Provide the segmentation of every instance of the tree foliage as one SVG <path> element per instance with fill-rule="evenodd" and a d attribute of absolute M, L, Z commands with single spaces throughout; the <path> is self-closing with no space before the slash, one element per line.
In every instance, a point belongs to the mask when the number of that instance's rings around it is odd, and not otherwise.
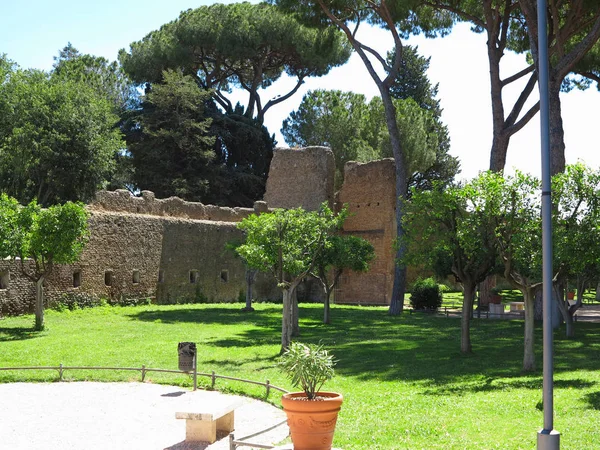
<path fill-rule="evenodd" d="M 57 79 L 83 82 L 112 102 L 117 114 L 121 114 L 137 105 L 139 95 L 132 82 L 123 71 L 117 61 L 110 62 L 106 58 L 81 53 L 69 42 L 64 48 L 60 50 L 58 56 L 54 57 L 53 74 Z"/>
<path fill-rule="evenodd" d="M 208 191 L 209 164 L 215 156 L 213 149 L 214 138 L 209 136 L 210 119 L 205 118 L 204 105 L 210 98 L 210 93 L 199 88 L 192 78 L 176 71 L 165 71 L 163 75 L 164 83 L 154 85 L 151 91 L 144 97 L 144 108 L 138 119 L 140 134 L 139 140 L 131 143 L 129 149 L 132 155 L 135 169 L 134 181 L 139 188 L 151 190 L 159 197 L 167 197 L 175 195 L 187 200 L 200 200 Z"/>
<path fill-rule="evenodd" d="M 275 144 L 274 136 L 270 135 L 266 127 L 255 119 L 250 119 L 243 114 L 239 105 L 230 113 L 223 113 L 213 104 L 208 106 L 208 116 L 212 121 L 209 133 L 215 139 L 213 147 L 215 155 L 211 165 L 209 185 L 209 191 L 204 200 L 208 203 L 229 206 L 242 206 L 251 207 L 256 200 L 262 199 L 265 191 L 268 174 Z"/>
<path fill-rule="evenodd" d="M 368 103 L 363 95 L 350 92 L 319 90 L 307 92 L 297 111 L 293 111 L 283 124 L 282 133 L 287 143 L 292 146 L 303 146 L 318 145 L 329 146 L 334 153 L 336 164 L 336 186 L 340 187 L 343 181 L 343 173 L 345 162 L 354 161 L 365 162 L 393 156 L 390 139 L 385 120 L 384 108 L 380 97 L 375 97 Z M 447 138 L 447 131 L 437 127 L 434 115 L 421 107 L 411 98 L 394 100 L 397 116 L 397 125 L 400 131 L 401 141 L 406 153 L 409 178 L 407 183 L 424 187 L 442 176 L 447 184 L 456 174 L 458 165 L 456 158 L 447 154 L 447 147 L 441 147 L 440 140 Z"/>
<path fill-rule="evenodd" d="M 337 216 L 324 204 L 319 211 L 305 211 L 301 208 L 286 210 L 278 209 L 271 213 L 249 216 L 238 224 L 238 228 L 245 232 L 245 242 L 234 249 L 243 258 L 249 268 L 273 274 L 283 292 L 282 340 L 282 352 L 288 348 L 291 342 L 292 324 L 292 296 L 300 281 L 312 271 L 329 233 L 340 228 L 344 216 Z"/>
<path fill-rule="evenodd" d="M 349 56 L 349 50 L 340 33 L 333 29 L 315 30 L 301 25 L 294 17 L 284 14 L 266 3 L 254 4 L 245 2 L 226 5 L 216 4 L 182 12 L 179 18 L 150 33 L 142 40 L 131 44 L 129 52 L 122 50 L 119 57 L 127 73 L 138 83 L 156 83 L 161 81 L 165 69 L 182 70 L 184 74 L 193 76 L 201 88 L 213 90 L 215 101 L 227 112 L 232 112 L 234 107 L 225 94 L 233 87 L 245 89 L 250 95 L 244 113 L 249 119 L 255 116 L 261 124 L 268 109 L 293 95 L 307 77 L 324 75 L 333 67 L 344 64 Z M 263 103 L 258 90 L 271 86 L 284 72 L 297 80 L 296 86 L 288 93 Z"/>
<path fill-rule="evenodd" d="M 89 200 L 110 177 L 114 169 L 115 155 L 122 147 L 120 132 L 116 126 L 119 119 L 114 113 L 113 106 L 109 100 L 87 83 L 35 70 L 22 70 L 5 63 L 0 88 L 0 191 L 8 193 L 24 203 L 37 199 L 43 206 L 68 201 Z"/>
<path fill-rule="evenodd" d="M 562 295 L 556 295 L 561 312 L 565 320 L 567 337 L 574 337 L 574 314 L 583 304 L 583 294 L 587 285 L 595 280 L 600 272 L 600 229 L 598 225 L 600 221 L 600 171 L 591 169 L 580 163 L 573 165 L 567 165 L 565 172 L 555 175 L 552 180 L 553 203 L 554 209 L 553 232 L 554 252 L 556 279 L 559 285 L 566 286 L 570 280 L 575 280 L 577 295 L 576 304 L 569 304 Z"/>
<path fill-rule="evenodd" d="M 19 258 L 21 271 L 29 279 L 36 284 L 35 329 L 41 331 L 44 327 L 44 308 L 43 287 L 44 279 L 52 272 L 54 264 L 71 264 L 77 261 L 86 243 L 88 214 L 82 204 L 70 202 L 54 205 L 42 210 L 35 200 L 23 207 L 16 200 L 3 193 L 0 197 L 0 258 Z M 26 260 L 31 260 L 32 264 L 27 264 Z"/>
<path fill-rule="evenodd" d="M 473 307 L 476 285 L 485 279 L 495 265 L 496 257 L 493 211 L 498 200 L 486 195 L 484 190 L 488 173 L 479 176 L 483 181 L 475 180 L 463 186 L 457 185 L 446 187 L 438 184 L 430 191 L 414 192 L 407 204 L 403 224 L 406 228 L 407 240 L 407 263 L 419 265 L 434 271 L 439 276 L 453 275 L 463 284 L 463 307 L 461 323 L 461 351 L 469 354 L 472 350 L 470 335 L 470 321 Z"/>
<path fill-rule="evenodd" d="M 324 315 L 323 322 L 328 325 L 331 321 L 330 306 L 331 294 L 336 286 L 343 272 L 349 270 L 355 272 L 364 272 L 368 271 L 370 262 L 375 258 L 374 246 L 368 241 L 359 237 L 346 234 L 331 234 L 326 237 L 323 247 L 316 260 L 312 274 L 320 280 L 325 290 Z M 339 214 L 345 216 L 339 220 L 343 221 L 347 215 L 346 208 Z"/>

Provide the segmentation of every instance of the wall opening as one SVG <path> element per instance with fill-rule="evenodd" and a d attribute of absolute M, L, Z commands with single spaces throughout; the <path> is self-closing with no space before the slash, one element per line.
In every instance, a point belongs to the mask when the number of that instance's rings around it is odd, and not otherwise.
<path fill-rule="evenodd" d="M 199 276 L 199 271 L 197 270 L 191 270 L 189 273 L 189 280 L 191 284 L 195 284 L 198 282 Z"/>
<path fill-rule="evenodd" d="M 10 275 L 8 270 L 4 270 L 6 271 L 0 271 L 0 290 L 3 290 L 8 289 L 10 281 Z"/>
<path fill-rule="evenodd" d="M 140 282 L 140 271 L 138 270 L 133 270 L 132 276 L 132 280 L 133 284 L 139 284 Z"/>
<path fill-rule="evenodd" d="M 105 270 L 104 279 L 105 286 L 112 286 L 113 282 L 113 272 L 111 271 L 106 271 Z"/>
<path fill-rule="evenodd" d="M 221 270 L 221 272 L 220 276 L 221 282 L 223 282 L 227 283 L 229 275 L 228 270 Z"/>
<path fill-rule="evenodd" d="M 82 277 L 82 273 L 81 270 L 77 270 L 73 272 L 73 287 L 76 288 L 81 286 Z"/>
<path fill-rule="evenodd" d="M 160 283 L 164 283 L 164 270 L 159 270 L 158 275 L 158 282 Z"/>

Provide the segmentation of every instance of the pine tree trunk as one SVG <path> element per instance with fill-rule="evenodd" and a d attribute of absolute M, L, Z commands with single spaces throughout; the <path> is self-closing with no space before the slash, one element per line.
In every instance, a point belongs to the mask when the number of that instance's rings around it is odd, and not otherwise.
<path fill-rule="evenodd" d="M 524 347 L 523 370 L 525 372 L 530 372 L 535 370 L 534 336 L 535 329 L 534 310 L 534 303 L 533 292 L 529 289 L 523 289 L 522 291 L 524 298 L 525 307 L 524 328 Z"/>
<path fill-rule="evenodd" d="M 44 322 L 44 295 L 43 288 L 44 278 L 43 276 L 35 282 L 36 286 L 36 292 L 35 315 L 35 322 L 34 329 L 37 331 L 42 331 L 45 325 Z"/>
<path fill-rule="evenodd" d="M 401 243 L 397 249 L 394 262 L 394 280 L 389 310 L 389 315 L 398 315 L 402 313 L 404 304 L 404 296 L 406 288 L 406 267 L 398 264 L 398 261 L 402 260 L 406 250 L 403 237 L 404 233 L 402 225 L 403 207 L 403 203 L 406 198 L 407 190 L 407 175 L 406 158 L 401 145 L 400 134 L 396 120 L 396 112 L 389 91 L 390 90 L 382 85 L 379 88 L 385 112 L 387 129 L 390 135 L 390 141 L 395 162 L 396 188 L 396 230 L 397 242 Z"/>
<path fill-rule="evenodd" d="M 462 307 L 461 326 L 461 353 L 466 353 L 464 354 L 472 353 L 472 348 L 470 336 L 470 323 L 473 310 L 473 306 L 476 283 L 469 283 L 465 282 L 464 285 L 463 303 Z"/>
<path fill-rule="evenodd" d="M 596 288 L 596 292 L 595 299 L 596 301 L 600 301 L 600 281 L 598 281 Z"/>
<path fill-rule="evenodd" d="M 549 101 L 550 143 L 550 153 L 551 175 L 564 172 L 565 168 L 565 152 L 564 133 L 563 122 L 561 112 L 560 89 L 560 83 L 552 82 L 549 87 Z"/>

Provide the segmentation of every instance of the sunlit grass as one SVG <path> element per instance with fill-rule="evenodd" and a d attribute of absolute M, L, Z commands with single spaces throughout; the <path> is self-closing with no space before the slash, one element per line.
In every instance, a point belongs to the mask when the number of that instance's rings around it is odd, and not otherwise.
<path fill-rule="evenodd" d="M 386 308 L 333 306 L 331 326 L 321 324 L 322 308 L 318 305 L 301 305 L 301 341 L 323 343 L 338 359 L 336 377 L 326 385 L 327 390 L 341 391 L 345 397 L 334 445 L 344 449 L 534 449 L 537 430 L 543 425 L 541 406 L 541 371 L 528 375 L 521 374 L 523 325 L 521 321 L 474 320 L 472 327 L 474 355 L 460 355 L 459 319 L 405 313 L 398 317 L 388 316 Z M 69 312 L 48 311 L 46 332 L 31 332 L 32 316 L 0 319 L 0 367 L 19 366 L 66 365 L 177 368 L 177 343 L 185 340 L 198 343 L 198 370 L 271 383 L 288 389 L 292 388 L 275 366 L 280 346 L 281 305 L 257 304 L 255 313 L 242 313 L 240 304 L 124 307 L 105 307 Z M 564 329 L 555 332 L 555 428 L 561 432 L 561 449 L 600 449 L 600 324 L 576 323 L 577 339 L 564 340 Z M 141 380 L 138 372 L 88 371 L 65 371 L 65 380 Z M 56 371 L 0 371 L 0 381 L 55 381 L 59 377 Z M 218 379 L 216 388 L 264 398 L 265 388 Z M 149 373 L 147 381 L 191 386 L 191 379 L 186 375 Z M 538 365 L 541 369 L 541 332 L 537 329 Z M 279 405 L 279 394 L 273 391 L 267 400 Z M 199 378 L 202 386 L 209 386 L 210 378 Z"/>

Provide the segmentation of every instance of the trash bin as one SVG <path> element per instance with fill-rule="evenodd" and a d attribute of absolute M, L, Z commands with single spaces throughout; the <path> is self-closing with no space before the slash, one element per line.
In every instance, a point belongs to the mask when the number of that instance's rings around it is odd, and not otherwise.
<path fill-rule="evenodd" d="M 196 344 L 193 342 L 180 342 L 178 345 L 179 367 L 179 370 L 189 372 L 194 371 L 194 359 L 196 355 Z"/>

